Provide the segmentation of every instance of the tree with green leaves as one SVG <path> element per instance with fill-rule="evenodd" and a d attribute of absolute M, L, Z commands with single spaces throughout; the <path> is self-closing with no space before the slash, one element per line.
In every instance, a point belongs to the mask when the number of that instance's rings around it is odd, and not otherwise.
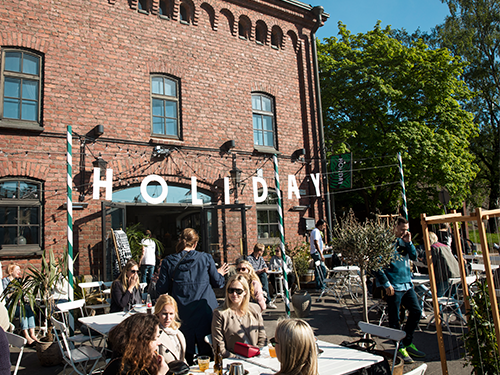
<path fill-rule="evenodd" d="M 454 55 L 462 57 L 468 64 L 465 68 L 463 76 L 469 88 L 475 92 L 476 96 L 468 103 L 466 108 L 474 114 L 475 120 L 479 127 L 479 136 L 473 139 L 471 143 L 471 150 L 476 155 L 480 169 L 474 186 L 478 194 L 474 194 L 476 206 L 484 205 L 488 196 L 488 209 L 500 208 L 500 0 L 441 0 L 448 5 L 450 10 L 450 15 L 446 19 L 444 24 L 437 27 L 436 32 L 442 46 L 451 50 Z"/>
<path fill-rule="evenodd" d="M 394 36 L 389 27 L 382 29 L 379 22 L 371 31 L 354 35 L 349 32 L 344 24 L 339 23 L 339 38 L 331 37 L 318 44 L 322 99 L 325 121 L 325 141 L 328 154 L 337 154 L 350 149 L 356 162 L 353 169 L 353 188 L 358 199 L 362 199 L 367 214 L 376 212 L 393 213 L 400 203 L 401 190 L 398 184 L 399 176 L 396 159 L 398 151 L 402 154 L 409 214 L 414 217 L 423 212 L 430 214 L 441 212 L 439 201 L 439 192 L 446 189 L 452 198 L 448 206 L 458 207 L 469 194 L 469 184 L 478 171 L 469 148 L 469 139 L 477 134 L 477 127 L 473 121 L 473 116 L 463 108 L 462 104 L 472 98 L 472 93 L 460 78 L 466 64 L 458 57 L 454 57 L 447 49 L 430 49 L 421 39 L 411 43 L 403 43 Z M 347 194 L 337 194 L 336 201 L 339 197 Z"/>

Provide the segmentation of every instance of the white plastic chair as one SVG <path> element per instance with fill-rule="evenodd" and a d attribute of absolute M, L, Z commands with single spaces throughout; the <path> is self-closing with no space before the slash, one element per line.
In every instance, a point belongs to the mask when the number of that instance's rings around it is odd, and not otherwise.
<path fill-rule="evenodd" d="M 63 373 L 69 364 L 74 369 L 71 373 L 75 372 L 80 375 L 84 375 L 91 374 L 94 370 L 98 362 L 102 357 L 101 353 L 89 346 L 81 346 L 77 348 L 71 348 L 68 342 L 67 329 L 66 325 L 52 317 L 53 329 L 65 363 Z M 90 371 L 87 371 L 88 366 L 91 361 L 95 361 Z"/>
<path fill-rule="evenodd" d="M 427 367 L 427 363 L 426 365 L 425 363 L 420 366 L 405 374 L 406 375 L 424 375 L 426 371 Z"/>
<path fill-rule="evenodd" d="M 69 325 L 69 314 L 75 310 L 80 310 L 81 316 L 85 316 L 83 310 L 85 303 L 84 299 L 79 300 L 73 301 L 56 304 L 56 308 L 60 311 L 56 311 L 61 314 L 63 323 L 67 326 Z M 79 344 L 78 346 L 82 345 L 85 342 L 90 341 L 93 347 L 92 337 L 87 335 L 79 334 L 78 335 L 68 336 L 67 339 L 74 344 Z"/>
<path fill-rule="evenodd" d="M 393 373 L 397 355 L 399 349 L 400 341 L 406 336 L 406 332 L 400 330 L 387 327 L 380 326 L 360 321 L 358 325 L 362 332 L 379 337 L 383 338 L 390 339 L 396 342 L 396 347 L 394 353 L 391 371 L 391 375 Z"/>
<path fill-rule="evenodd" d="M 15 368 L 13 375 L 16 375 L 23 355 L 24 348 L 27 342 L 28 341 L 24 338 L 20 336 L 10 332 L 5 332 L 9 343 L 12 346 L 19 348 L 20 350 Z"/>
<path fill-rule="evenodd" d="M 79 287 L 82 288 L 83 296 L 84 300 L 87 290 L 98 289 L 101 300 L 104 300 L 103 294 L 102 290 L 103 290 L 104 283 L 101 281 L 93 281 L 95 282 L 78 283 Z M 104 310 L 110 306 L 106 301 L 105 303 L 90 305 L 85 302 L 85 308 L 90 316 L 95 314 L 98 310 Z M 93 313 L 89 314 L 89 311 Z"/>

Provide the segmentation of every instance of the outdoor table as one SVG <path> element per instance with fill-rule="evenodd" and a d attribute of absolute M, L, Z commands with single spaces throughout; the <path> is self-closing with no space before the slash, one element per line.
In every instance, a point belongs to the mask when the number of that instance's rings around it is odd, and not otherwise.
<path fill-rule="evenodd" d="M 318 347 L 324 351 L 318 356 L 318 369 L 319 375 L 339 375 L 352 373 L 363 368 L 367 368 L 379 362 L 383 361 L 384 357 L 369 353 L 318 340 Z M 261 351 L 261 355 L 250 358 L 226 358 L 223 362 L 225 367 L 236 362 L 241 362 L 245 370 L 248 370 L 249 375 L 274 374 L 279 371 L 280 365 L 278 360 L 269 356 L 268 347 L 264 347 Z M 213 368 L 213 362 L 210 367 Z"/>
<path fill-rule="evenodd" d="M 356 278 L 358 282 L 358 286 L 360 286 L 360 282 L 358 274 L 361 269 L 357 266 L 338 266 L 331 269 L 331 272 L 335 274 L 334 279 L 341 281 L 337 285 L 340 290 L 339 296 L 342 296 L 344 290 L 348 291 L 352 299 L 357 301 L 357 297 L 353 292 L 352 286 L 353 286 L 352 280 Z"/>

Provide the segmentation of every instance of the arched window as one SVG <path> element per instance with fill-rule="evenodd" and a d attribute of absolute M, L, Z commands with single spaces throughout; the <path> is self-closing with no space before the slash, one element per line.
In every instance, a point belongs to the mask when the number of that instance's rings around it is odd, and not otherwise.
<path fill-rule="evenodd" d="M 42 80 L 42 57 L 34 53 L 20 49 L 3 49 L 1 56 L 0 99 L 2 98 L 0 110 L 0 124 L 8 126 L 14 125 L 20 125 L 28 127 L 40 127 L 40 104 Z"/>
<path fill-rule="evenodd" d="M 283 34 L 281 30 L 278 26 L 274 26 L 272 29 L 271 34 L 271 45 L 272 47 L 277 49 L 281 47 L 282 45 Z"/>
<path fill-rule="evenodd" d="M 159 14 L 162 18 L 166 18 L 170 19 L 172 16 L 172 1 L 170 0 L 160 0 L 159 5 Z"/>
<path fill-rule="evenodd" d="M 138 3 L 138 10 L 142 13 L 149 13 L 150 8 L 149 5 L 149 0 L 139 0 Z"/>
<path fill-rule="evenodd" d="M 42 212 L 41 183 L 36 181 L 20 178 L 6 178 L 0 180 L 0 245 L 3 253 L 12 251 L 17 255 L 22 255 L 23 251 L 32 253 L 41 249 L 42 227 Z"/>
<path fill-rule="evenodd" d="M 179 108 L 179 81 L 172 78 L 160 75 L 153 75 L 151 79 L 152 113 L 152 134 L 155 135 L 179 138 L 180 133 Z"/>
<path fill-rule="evenodd" d="M 267 27 L 265 23 L 261 21 L 257 21 L 255 31 L 255 38 L 256 42 L 260 44 L 264 44 L 266 43 L 267 33 Z"/>
<path fill-rule="evenodd" d="M 246 40 L 250 39 L 250 35 L 251 23 L 248 17 L 245 16 L 241 16 L 239 20 L 238 26 L 238 30 L 239 36 L 242 39 L 246 39 Z"/>
<path fill-rule="evenodd" d="M 189 19 L 188 12 L 187 8 L 185 4 L 181 4 L 180 7 L 180 21 L 185 23 L 189 23 Z"/>

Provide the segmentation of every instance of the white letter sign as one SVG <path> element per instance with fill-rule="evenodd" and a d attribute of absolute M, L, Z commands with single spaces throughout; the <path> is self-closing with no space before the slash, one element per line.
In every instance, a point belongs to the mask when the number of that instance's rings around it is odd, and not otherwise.
<path fill-rule="evenodd" d="M 268 193 L 267 183 L 266 182 L 264 178 L 256 177 L 252 177 L 253 183 L 254 202 L 256 203 L 260 203 L 265 201 L 267 197 Z M 257 185 L 259 182 L 262 186 L 262 194 L 259 198 L 258 190 L 258 186 Z"/>
<path fill-rule="evenodd" d="M 295 193 L 296 198 L 299 199 L 300 199 L 300 195 L 296 180 L 295 175 L 288 175 L 288 199 L 292 199 L 292 193 Z"/>
<path fill-rule="evenodd" d="M 318 174 L 311 174 L 310 176 L 315 188 L 316 192 L 316 196 L 319 197 L 321 196 L 320 187 L 320 173 L 316 173 Z"/>
<path fill-rule="evenodd" d="M 191 179 L 191 186 L 192 204 L 195 205 L 203 205 L 203 201 L 202 199 L 197 197 L 197 181 L 196 177 L 192 176 Z"/>
<path fill-rule="evenodd" d="M 160 176 L 152 174 L 146 177 L 142 182 L 140 186 L 140 191 L 143 198 L 149 203 L 154 204 L 158 204 L 163 202 L 166 198 L 168 194 L 168 186 L 164 179 Z M 156 198 L 150 196 L 147 191 L 147 186 L 151 181 L 155 181 L 159 183 L 162 189 L 160 196 Z"/>
<path fill-rule="evenodd" d="M 99 188 L 103 187 L 106 189 L 105 196 L 105 200 L 112 200 L 112 193 L 113 173 L 113 169 L 106 169 L 106 178 L 103 182 L 100 178 L 100 168 L 94 168 L 93 199 L 99 199 Z"/>

